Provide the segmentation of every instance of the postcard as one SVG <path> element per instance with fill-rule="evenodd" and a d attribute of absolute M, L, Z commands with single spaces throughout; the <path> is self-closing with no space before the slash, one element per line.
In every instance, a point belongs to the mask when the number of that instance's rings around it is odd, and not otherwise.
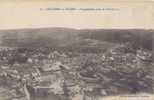
<path fill-rule="evenodd" d="M 154 100 L 154 31 L 154 0 L 116 0 L 118 1 L 110 0 L 104 0 L 100 1 L 96 0 L 87 0 L 83 1 L 71 0 L 0 0 L 0 100 Z"/>

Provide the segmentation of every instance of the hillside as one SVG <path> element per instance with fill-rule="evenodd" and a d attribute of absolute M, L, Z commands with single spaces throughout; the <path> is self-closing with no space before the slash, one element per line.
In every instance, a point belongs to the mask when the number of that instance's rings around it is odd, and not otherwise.
<path fill-rule="evenodd" d="M 87 47 L 87 46 L 92 44 L 95 47 L 100 47 L 101 42 L 122 44 L 123 43 L 127 43 L 127 42 L 131 43 L 134 48 L 138 48 L 142 47 L 148 49 L 152 49 L 153 32 L 154 32 L 153 30 L 141 30 L 133 29 L 127 30 L 113 29 L 115 30 L 107 29 L 81 29 L 81 30 L 66 28 L 42 28 L 38 29 L 29 29 L 9 30 L 1 30 L 0 32 L 1 42 L 1 46 L 21 47 L 36 47 L 34 48 L 41 47 L 50 47 L 54 48 L 58 47 L 69 48 L 79 48 L 82 43 L 82 46 L 80 47 Z M 91 41 L 90 44 L 86 40 Z M 98 41 L 100 42 L 95 42 Z"/>

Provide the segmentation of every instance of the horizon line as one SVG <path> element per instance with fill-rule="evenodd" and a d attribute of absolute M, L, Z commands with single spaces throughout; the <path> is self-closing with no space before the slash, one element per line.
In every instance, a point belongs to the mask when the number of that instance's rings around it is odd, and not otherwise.
<path fill-rule="evenodd" d="M 80 30 L 154 30 L 153 28 L 79 28 L 65 27 L 35 27 L 29 28 L 31 27 L 27 28 L 9 28 L 7 29 L 3 28 L 5 29 L 0 29 L 0 31 L 7 31 L 11 30 L 9 31 L 13 30 L 11 31 L 16 30 L 26 30 L 35 29 L 33 30 L 38 29 L 49 29 L 52 28 L 50 29 L 55 28 L 59 29 L 57 28 L 62 29 L 62 28 L 65 29 Z"/>

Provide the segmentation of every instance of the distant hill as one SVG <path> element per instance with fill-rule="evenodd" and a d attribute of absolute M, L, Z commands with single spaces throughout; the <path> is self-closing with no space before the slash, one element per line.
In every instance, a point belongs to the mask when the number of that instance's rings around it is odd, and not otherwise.
<path fill-rule="evenodd" d="M 41 47 L 53 47 L 70 48 L 74 48 L 76 49 L 81 47 L 83 48 L 88 46 L 89 47 L 94 47 L 95 49 L 103 46 L 105 43 L 115 44 L 127 43 L 128 42 L 132 44 L 133 46 L 137 48 L 141 47 L 152 50 L 153 44 L 153 36 L 154 30 L 128 29 L 129 30 L 111 29 L 82 29 L 80 30 L 68 28 L 40 28 L 38 29 L 27 29 L 7 30 L 1 30 L 0 33 L 1 40 L 0 43 L 1 46 L 18 47 L 36 47 L 34 48 Z"/>
<path fill-rule="evenodd" d="M 84 37 L 85 38 L 106 41 L 114 43 L 125 43 L 129 42 L 130 43 L 135 47 L 137 48 L 142 47 L 148 49 L 152 49 L 153 47 L 153 38 L 154 30 L 139 30 L 135 29 L 123 30 L 118 29 L 116 30 L 105 30 L 102 29 L 98 30 L 83 30 L 85 34 L 81 34 L 83 38 Z"/>
<path fill-rule="evenodd" d="M 71 39 L 73 39 L 73 42 L 75 37 L 76 39 L 76 30 L 72 29 L 62 28 L 44 28 L 42 29 L 26 29 L 12 30 L 8 30 L 0 31 L 1 37 L 2 38 L 1 45 L 11 46 L 14 47 L 14 46 L 17 47 L 32 47 L 49 46 L 59 46 L 69 42 L 72 41 Z"/>

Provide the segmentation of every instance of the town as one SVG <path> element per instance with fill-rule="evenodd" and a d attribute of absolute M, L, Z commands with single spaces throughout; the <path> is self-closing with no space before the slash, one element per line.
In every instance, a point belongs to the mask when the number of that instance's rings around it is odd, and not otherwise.
<path fill-rule="evenodd" d="M 153 90 L 152 86 L 153 84 L 152 70 L 153 66 L 152 55 L 152 51 L 142 49 L 138 49 L 134 54 L 129 48 L 124 45 L 120 45 L 113 48 L 103 53 L 89 53 L 67 52 L 62 52 L 54 50 L 50 48 L 26 49 L 28 48 L 5 48 L 1 49 L 0 54 L 0 59 L 1 65 L 0 70 L 1 72 L 0 77 L 0 87 L 2 88 L 0 92 L 7 92 L 4 94 L 0 94 L 1 96 L 5 97 L 7 95 L 4 100 L 44 100 L 36 98 L 50 98 L 54 97 L 60 99 L 52 99 L 55 100 L 92 100 L 89 98 L 98 98 L 102 96 L 115 95 L 121 93 L 130 93 L 147 92 L 151 93 Z"/>
<path fill-rule="evenodd" d="M 152 94 L 154 93 L 153 88 L 154 90 L 154 73 L 153 66 L 154 68 L 153 55 L 153 30 L 123 30 L 87 29 L 81 29 L 81 30 L 66 28 L 42 28 L 38 29 L 31 29 L 9 30 L 0 31 L 0 100 L 102 100 L 106 97 L 122 95 L 136 95 L 141 93 Z"/>

